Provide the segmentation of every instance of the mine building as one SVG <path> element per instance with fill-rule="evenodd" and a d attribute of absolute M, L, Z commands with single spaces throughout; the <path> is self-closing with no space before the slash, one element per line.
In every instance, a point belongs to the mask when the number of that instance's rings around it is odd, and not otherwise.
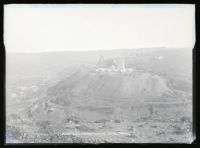
<path fill-rule="evenodd" d="M 109 63 L 109 66 L 105 66 L 105 65 L 101 63 L 105 62 L 102 60 L 104 59 L 101 55 L 99 62 L 98 68 L 95 69 L 96 72 L 107 73 L 130 73 L 134 71 L 134 69 L 132 68 L 126 68 L 125 62 L 124 59 L 113 59 L 110 65 Z"/>

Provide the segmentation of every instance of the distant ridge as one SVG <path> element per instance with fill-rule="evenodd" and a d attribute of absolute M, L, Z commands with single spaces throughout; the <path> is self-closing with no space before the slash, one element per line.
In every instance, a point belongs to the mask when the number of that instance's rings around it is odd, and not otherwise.
<path fill-rule="evenodd" d="M 161 47 L 153 47 L 147 48 L 149 47 L 144 48 L 140 47 L 142 48 L 124 48 L 108 49 L 104 49 L 88 50 L 83 51 L 81 50 L 57 50 L 53 51 L 51 50 L 47 51 L 33 52 L 24 52 L 26 51 L 18 52 L 8 52 L 5 54 L 36 54 L 51 53 L 55 53 L 60 52 L 58 53 L 69 52 L 98 52 L 113 51 L 121 51 L 121 50 L 125 51 L 140 50 L 186 50 L 193 49 L 189 47 L 181 48 L 173 48 L 165 47 L 159 46 Z"/>

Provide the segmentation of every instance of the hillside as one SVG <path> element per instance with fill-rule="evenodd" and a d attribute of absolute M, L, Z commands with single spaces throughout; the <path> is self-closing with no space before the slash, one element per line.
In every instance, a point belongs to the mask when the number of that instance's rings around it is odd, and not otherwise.
<path fill-rule="evenodd" d="M 161 67 L 161 65 L 167 65 L 167 59 L 171 52 L 167 52 L 167 54 L 161 53 L 166 58 L 160 62 L 157 58 L 160 53 L 154 52 L 154 57 L 151 54 L 147 56 L 152 58 L 148 59 L 151 61 L 151 69 L 147 68 L 147 63 L 143 60 L 143 67 L 134 66 L 135 63 L 140 64 L 136 57 L 132 62 L 130 57 L 126 59 L 126 64 L 128 66 L 137 69 L 133 72 L 128 74 L 110 73 L 95 73 L 94 70 L 97 67 L 89 65 L 83 65 L 79 67 L 77 71 L 76 71 L 68 77 L 62 80 L 47 90 L 46 98 L 45 96 L 36 107 L 37 112 L 44 112 L 43 116 L 48 116 L 48 109 L 51 108 L 60 108 L 50 112 L 50 114 L 54 114 L 54 111 L 62 112 L 63 116 L 58 121 L 64 120 L 64 119 L 69 117 L 73 114 L 80 119 L 80 121 L 94 121 L 101 119 L 108 120 L 116 115 L 119 108 L 124 115 L 125 115 L 127 119 L 135 120 L 139 118 L 132 119 L 130 112 L 132 107 L 142 104 L 144 105 L 150 103 L 172 103 L 191 102 L 190 95 L 186 93 L 191 91 L 191 84 L 186 83 L 190 80 L 184 81 L 186 85 L 182 86 L 176 86 L 179 82 L 178 80 L 173 83 L 171 81 L 171 77 L 176 75 L 176 73 L 172 73 L 171 71 L 167 72 L 164 70 L 169 69 L 170 65 L 166 68 Z M 106 64 L 110 65 L 110 57 L 103 62 L 104 67 L 109 67 Z M 146 116 L 146 111 L 142 112 L 137 115 Z M 48 119 L 50 120 L 54 120 L 54 115 Z M 175 68 L 177 63 L 173 65 L 174 70 Z M 41 107 L 43 106 L 49 106 L 49 108 Z M 175 70 L 179 72 L 179 68 Z M 163 72 L 166 75 L 162 75 Z M 188 90 L 184 90 L 185 87 Z M 40 118 L 35 120 L 40 120 L 41 116 Z M 173 59 L 172 55 L 170 58 Z M 34 113 L 34 109 L 32 112 Z"/>
<path fill-rule="evenodd" d="M 109 51 L 68 52 L 58 53 L 45 53 L 29 55 L 8 55 L 7 78 L 7 101 L 9 116 L 8 125 L 24 132 L 38 133 L 50 135 L 68 133 L 73 132 L 84 133 L 91 132 L 94 137 L 102 142 L 101 138 L 94 134 L 98 132 L 102 133 L 107 132 L 124 132 L 128 134 L 132 133 L 134 137 L 118 136 L 120 137 L 110 136 L 110 141 L 125 141 L 129 142 L 134 139 L 141 142 L 147 139 L 151 140 L 151 138 L 144 138 L 148 135 L 155 138 L 153 142 L 163 137 L 158 133 L 162 130 L 164 135 L 172 138 L 162 140 L 168 142 L 179 137 L 180 141 L 184 141 L 184 136 L 187 136 L 187 129 L 191 132 L 192 112 L 192 61 L 191 50 L 178 50 L 155 48 L 157 49 L 119 50 L 115 52 Z M 182 129 L 180 124 L 184 121 L 188 124 Z M 143 135 L 141 131 L 150 131 L 147 135 Z M 16 116 L 17 113 L 17 123 L 11 118 Z M 180 132 L 184 133 L 181 138 L 177 133 Z M 137 133 L 132 129 L 138 129 Z M 68 138 L 68 142 L 74 138 Z M 151 126 L 146 124 L 151 122 Z"/>

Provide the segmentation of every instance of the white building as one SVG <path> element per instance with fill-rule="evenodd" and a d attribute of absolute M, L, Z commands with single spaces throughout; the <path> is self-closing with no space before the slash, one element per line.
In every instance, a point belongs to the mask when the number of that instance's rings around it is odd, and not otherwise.
<path fill-rule="evenodd" d="M 107 73 L 130 73 L 134 71 L 132 68 L 126 68 L 124 60 L 118 60 L 120 61 L 113 60 L 113 62 L 115 65 L 110 66 L 112 67 L 106 68 L 98 68 L 95 70 L 96 72 Z"/>

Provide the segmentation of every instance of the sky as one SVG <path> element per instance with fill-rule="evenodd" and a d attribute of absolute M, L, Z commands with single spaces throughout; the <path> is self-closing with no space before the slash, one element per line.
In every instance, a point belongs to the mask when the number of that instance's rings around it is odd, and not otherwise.
<path fill-rule="evenodd" d="M 4 41 L 6 52 L 10 53 L 15 52 L 36 52 L 68 50 L 75 51 L 117 49 L 126 48 L 130 49 L 141 48 L 163 47 L 170 48 L 192 48 L 195 43 L 195 6 L 191 4 L 141 4 L 98 4 L 94 5 L 90 4 L 68 4 L 63 5 L 49 4 L 10 4 L 4 6 Z"/>

